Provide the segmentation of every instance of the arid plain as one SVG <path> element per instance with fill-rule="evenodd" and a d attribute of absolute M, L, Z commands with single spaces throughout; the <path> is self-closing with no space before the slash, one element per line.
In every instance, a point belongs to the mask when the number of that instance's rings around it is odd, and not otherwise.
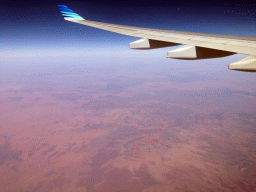
<path fill-rule="evenodd" d="M 31 72 L 25 73 L 21 76 L 6 80 L 2 78 L 0 84 L 0 184 L 1 191 L 89 191 L 208 191 L 256 191 L 256 105 L 255 76 L 250 75 L 251 79 L 247 85 L 246 80 L 247 76 L 243 74 L 239 81 L 235 76 L 239 76 L 238 72 L 227 72 L 230 76 L 223 80 L 223 71 L 218 75 L 197 72 L 183 73 L 171 69 L 165 65 L 156 69 L 151 66 L 135 67 L 111 68 L 53 71 Z"/>

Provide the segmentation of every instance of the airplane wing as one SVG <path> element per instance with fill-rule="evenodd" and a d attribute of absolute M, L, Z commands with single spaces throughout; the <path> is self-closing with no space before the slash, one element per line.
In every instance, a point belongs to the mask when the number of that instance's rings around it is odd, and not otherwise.
<path fill-rule="evenodd" d="M 249 56 L 229 65 L 229 69 L 243 71 L 256 72 L 256 37 L 246 36 L 224 35 L 189 32 L 174 31 L 135 27 L 120 25 L 99 22 L 86 20 L 65 5 L 58 5 L 59 8 L 65 20 L 108 31 L 130 36 L 142 38 L 129 44 L 131 49 L 153 49 L 158 48 L 175 46 L 184 44 L 185 45 L 167 53 L 167 58 L 181 59 L 186 60 L 191 60 L 215 58 L 223 57 L 239 53 L 244 54 Z"/>

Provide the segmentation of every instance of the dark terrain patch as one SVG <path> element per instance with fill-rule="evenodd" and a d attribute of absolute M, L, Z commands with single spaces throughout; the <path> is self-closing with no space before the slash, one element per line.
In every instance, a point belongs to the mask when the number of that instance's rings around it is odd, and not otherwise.
<path fill-rule="evenodd" d="M 48 150 L 43 151 L 41 154 L 41 155 L 45 155 L 50 152 L 54 151 L 56 147 L 56 145 L 49 147 Z"/>
<path fill-rule="evenodd" d="M 23 155 L 23 151 L 13 150 L 12 151 L 11 141 L 10 143 L 10 138 L 8 137 L 3 137 L 5 138 L 0 138 L 5 140 L 5 143 L 1 146 L 0 147 L 0 165 L 6 164 L 4 163 L 11 160 L 19 161 L 17 162 L 23 162 L 22 158 L 21 157 L 22 153 Z"/>
<path fill-rule="evenodd" d="M 15 101 L 19 101 L 23 99 L 25 97 L 12 97 L 8 99 L 11 99 L 9 100 Z"/>

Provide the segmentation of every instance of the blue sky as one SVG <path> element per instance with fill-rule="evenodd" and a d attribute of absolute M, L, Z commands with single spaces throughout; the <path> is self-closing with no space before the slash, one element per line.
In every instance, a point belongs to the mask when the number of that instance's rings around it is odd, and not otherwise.
<path fill-rule="evenodd" d="M 245 1 L 238 1 L 234 2 L 224 1 L 205 2 L 197 1 L 124 1 L 120 2 L 112 1 L 54 1 L 1 1 L 0 5 L 2 8 L 0 14 L 1 19 L 0 44 L 1 73 L 7 73 L 7 71 L 22 71 L 58 68 L 65 67 L 69 68 L 80 67 L 92 67 L 102 66 L 111 63 L 124 63 L 126 62 L 149 65 L 154 62 L 162 62 L 169 63 L 178 67 L 185 68 L 182 64 L 190 62 L 189 64 L 212 63 L 218 63 L 223 62 L 225 70 L 230 62 L 233 62 L 245 56 L 240 55 L 224 58 L 212 60 L 192 61 L 180 61 L 166 58 L 166 53 L 174 48 L 165 48 L 154 50 L 141 51 L 129 49 L 129 43 L 139 38 L 122 35 L 93 28 L 65 21 L 58 9 L 57 5 L 62 4 L 66 5 L 83 17 L 90 20 L 141 27 L 171 30 L 224 34 L 255 36 L 256 12 L 256 4 L 248 3 Z"/>
<path fill-rule="evenodd" d="M 242 1 L 238 2 L 216 1 L 210 3 L 197 1 L 127 1 L 118 3 L 115 1 L 95 1 L 91 2 L 83 1 L 54 1 L 47 2 L 47 1 L 38 2 L 28 1 L 6 1 L 1 3 L 2 9 L 0 13 L 1 19 L 1 29 L 0 33 L 1 37 L 1 50 L 24 50 L 29 49 L 37 50 L 48 49 L 60 50 L 73 47 L 78 48 L 105 47 L 108 49 L 118 46 L 118 47 L 127 48 L 129 43 L 139 38 L 120 35 L 65 21 L 57 8 L 57 4 L 65 4 L 86 19 L 111 23 L 142 27 L 172 30 L 188 31 L 221 34 L 246 35 L 255 36 L 256 12 L 256 5 Z"/>

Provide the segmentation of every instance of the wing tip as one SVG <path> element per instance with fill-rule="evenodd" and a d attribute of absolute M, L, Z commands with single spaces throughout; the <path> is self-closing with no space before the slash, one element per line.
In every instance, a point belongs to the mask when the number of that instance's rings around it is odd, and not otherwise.
<path fill-rule="evenodd" d="M 85 19 L 79 15 L 65 5 L 57 5 L 65 20 L 77 19 L 80 20 Z"/>

